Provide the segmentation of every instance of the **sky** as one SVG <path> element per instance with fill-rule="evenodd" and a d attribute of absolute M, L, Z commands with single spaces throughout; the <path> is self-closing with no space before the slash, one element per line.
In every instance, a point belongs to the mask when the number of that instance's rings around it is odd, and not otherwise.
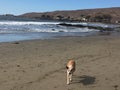
<path fill-rule="evenodd" d="M 18 15 L 31 12 L 47 12 L 59 10 L 72 10 L 87 9 L 102 8 L 116 7 L 120 7 L 120 0 L 0 0 L 0 14 L 11 14 Z"/>

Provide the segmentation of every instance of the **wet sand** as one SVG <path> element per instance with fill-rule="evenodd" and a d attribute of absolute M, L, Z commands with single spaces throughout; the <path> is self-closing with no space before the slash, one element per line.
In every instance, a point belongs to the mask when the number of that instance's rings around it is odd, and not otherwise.
<path fill-rule="evenodd" d="M 24 41 L 16 42 L 4 43 L 0 43 L 0 90 L 120 90 L 120 37 L 106 36 L 94 36 L 92 37 L 68 37 L 59 39 L 49 40 L 38 40 Z M 69 59 L 74 59 L 76 62 L 76 70 L 73 77 L 73 82 L 69 85 L 66 84 L 66 64 Z"/>

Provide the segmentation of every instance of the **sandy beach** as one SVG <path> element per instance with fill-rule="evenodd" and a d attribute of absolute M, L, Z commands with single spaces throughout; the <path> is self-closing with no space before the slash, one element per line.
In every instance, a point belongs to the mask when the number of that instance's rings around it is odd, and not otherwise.
<path fill-rule="evenodd" d="M 0 90 L 120 90 L 120 37 L 108 36 L 93 36 L 89 37 L 65 37 L 60 39 L 46 40 L 40 40 L 22 41 L 18 42 L 0 43 Z M 76 62 L 76 70 L 73 77 L 73 82 L 69 85 L 66 84 L 66 63 L 67 63 L 69 59 L 74 59 Z"/>

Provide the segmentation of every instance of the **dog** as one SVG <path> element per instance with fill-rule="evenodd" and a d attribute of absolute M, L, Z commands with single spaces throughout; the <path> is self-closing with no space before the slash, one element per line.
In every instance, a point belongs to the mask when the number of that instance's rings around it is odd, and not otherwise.
<path fill-rule="evenodd" d="M 75 67 L 76 69 L 75 65 L 76 67 L 75 62 L 74 60 L 69 60 L 69 61 L 66 66 L 67 72 L 67 84 L 69 85 L 71 81 L 72 83 L 72 78 L 74 71 L 75 73 Z"/>

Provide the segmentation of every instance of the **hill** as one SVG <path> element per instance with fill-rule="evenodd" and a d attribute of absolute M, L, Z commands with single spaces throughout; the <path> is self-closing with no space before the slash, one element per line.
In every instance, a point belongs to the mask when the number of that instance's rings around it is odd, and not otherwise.
<path fill-rule="evenodd" d="M 120 23 L 120 7 L 115 7 L 111 8 L 107 8 L 91 9 L 77 10 L 61 11 L 45 12 L 41 13 L 35 12 L 31 13 L 27 13 L 19 16 L 20 17 L 30 18 L 40 20 L 55 20 L 70 21 L 82 21 L 97 22 L 101 22 L 116 23 Z"/>
<path fill-rule="evenodd" d="M 0 20 L 4 20 L 2 21 L 6 20 L 17 21 L 30 21 L 35 19 L 24 18 L 26 17 L 21 17 L 10 14 L 6 14 L 4 15 L 0 15 Z"/>

